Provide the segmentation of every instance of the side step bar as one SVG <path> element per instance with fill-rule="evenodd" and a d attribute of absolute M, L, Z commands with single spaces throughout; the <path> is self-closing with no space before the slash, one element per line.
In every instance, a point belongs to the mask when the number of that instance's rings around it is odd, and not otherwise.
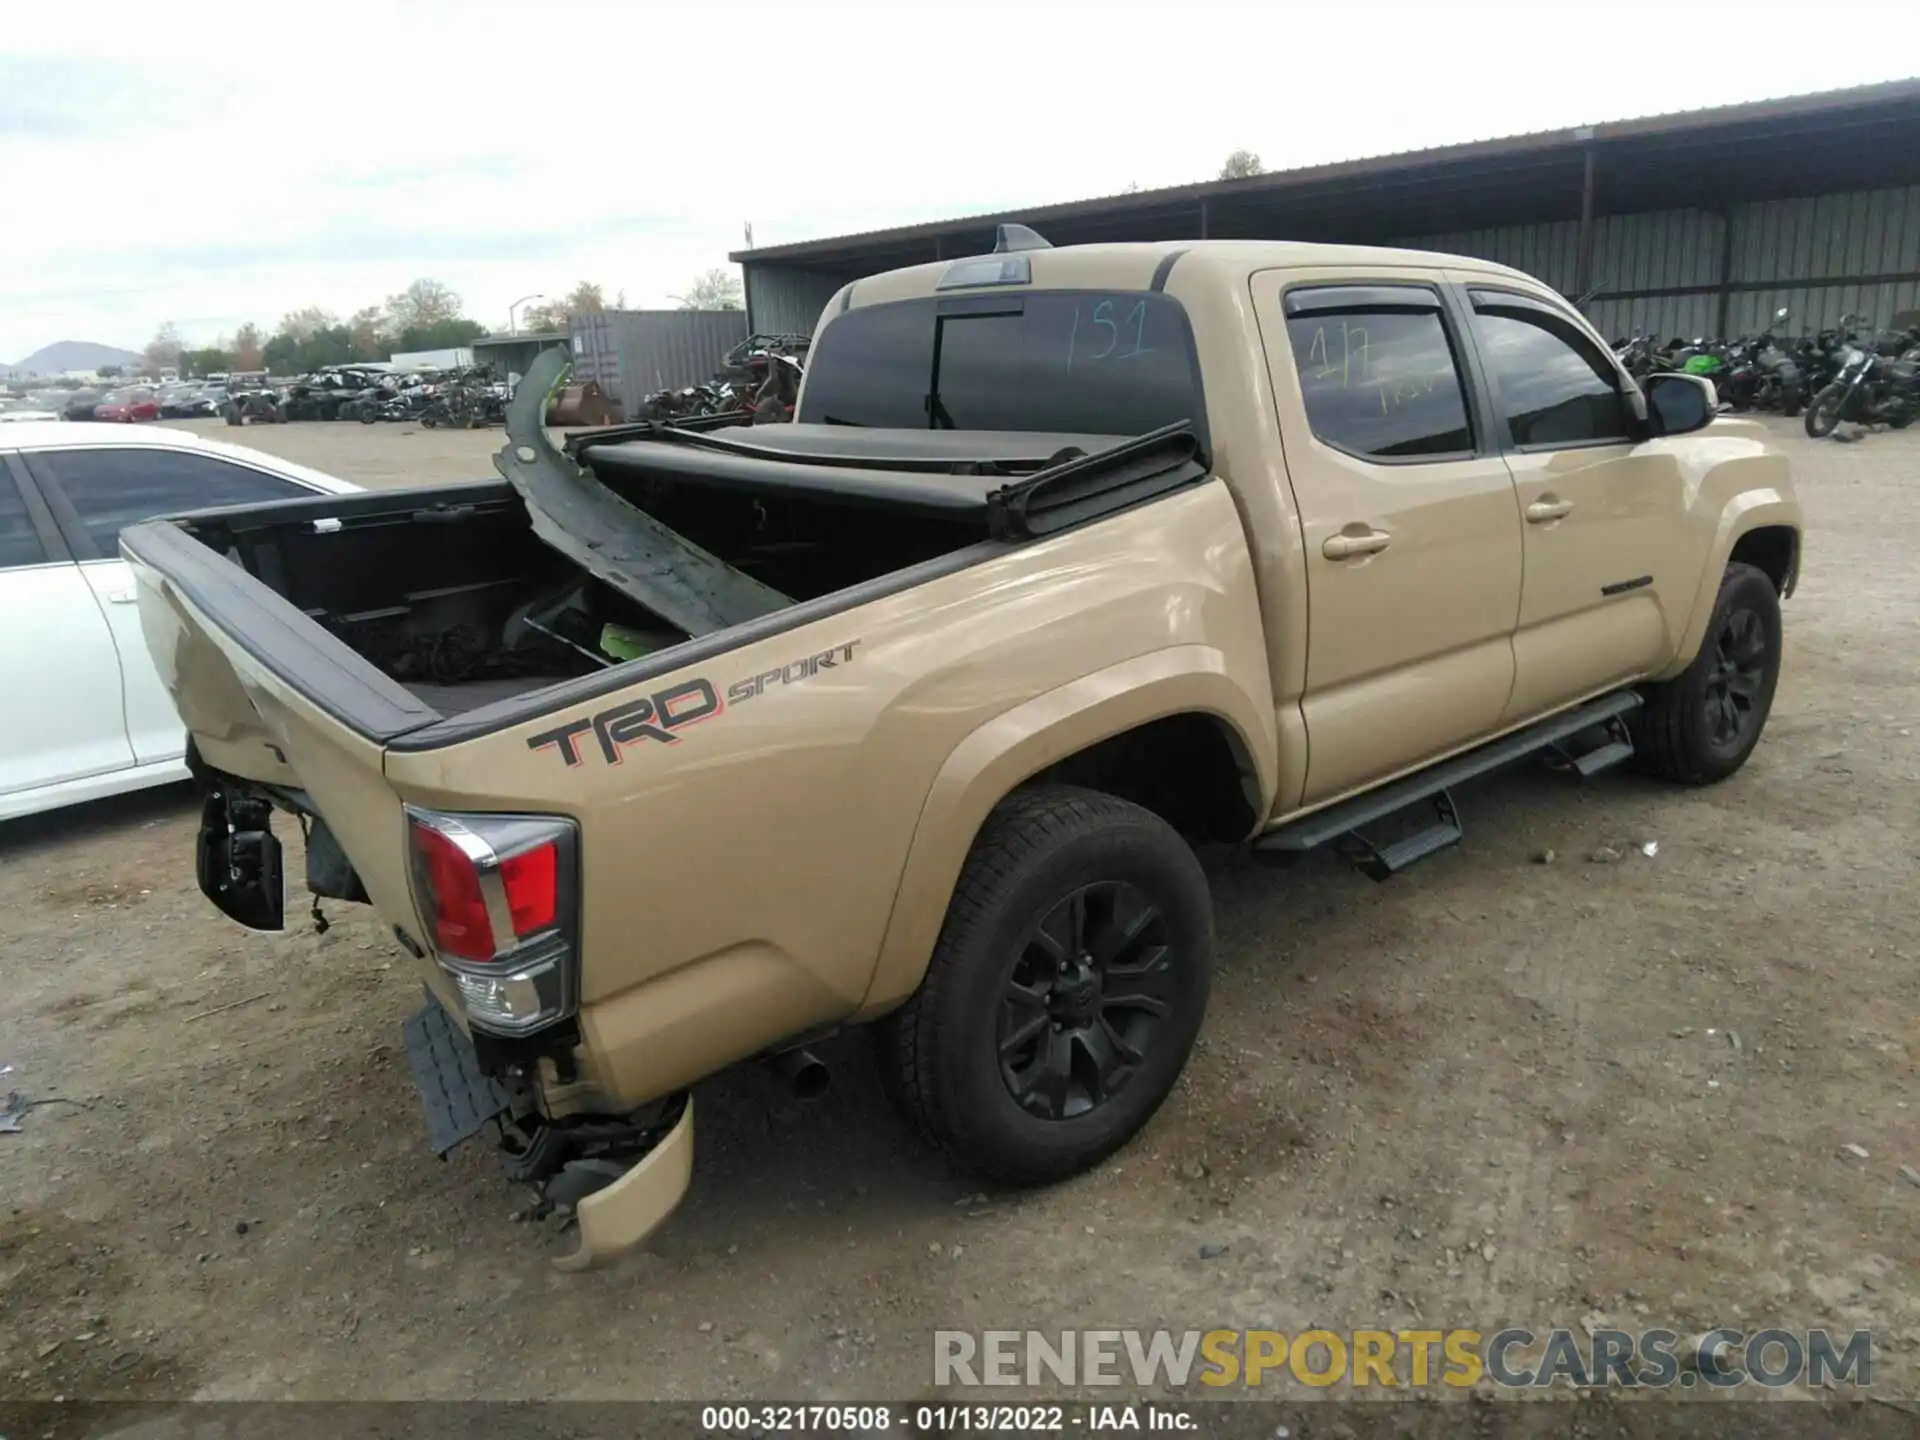
<path fill-rule="evenodd" d="M 1256 855 L 1284 859 L 1333 843 L 1373 880 L 1384 880 L 1424 858 L 1459 843 L 1463 835 L 1451 788 L 1544 752 L 1583 779 L 1631 758 L 1633 747 L 1622 718 L 1643 703 L 1638 693 L 1622 690 L 1483 745 L 1403 779 L 1277 827 L 1253 842 Z M 1377 845 L 1361 831 L 1423 802 L 1432 802 L 1435 813 L 1432 823 L 1390 844 Z M 1577 754 L 1568 745 L 1576 735 L 1595 727 L 1604 727 L 1610 738 L 1600 746 Z"/>

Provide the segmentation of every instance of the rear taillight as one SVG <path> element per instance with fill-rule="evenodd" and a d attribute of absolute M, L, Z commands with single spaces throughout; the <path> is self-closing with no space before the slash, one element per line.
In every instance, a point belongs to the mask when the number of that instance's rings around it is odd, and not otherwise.
<path fill-rule="evenodd" d="M 505 1033 L 525 1033 L 572 1014 L 576 994 L 578 905 L 577 830 L 572 821 L 556 817 L 452 814 L 409 808 L 406 818 L 415 904 L 439 962 L 454 982 L 467 1017 L 478 1027 Z"/>

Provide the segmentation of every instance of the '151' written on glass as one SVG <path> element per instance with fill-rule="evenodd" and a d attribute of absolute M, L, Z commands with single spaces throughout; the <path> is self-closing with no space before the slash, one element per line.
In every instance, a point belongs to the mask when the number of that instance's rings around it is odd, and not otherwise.
<path fill-rule="evenodd" d="M 1116 302 L 1109 297 L 1090 304 L 1075 305 L 1068 339 L 1066 368 L 1070 371 L 1076 361 L 1089 362 L 1129 359 L 1152 352 L 1152 347 L 1144 346 L 1144 332 L 1147 316 L 1146 300 Z"/>

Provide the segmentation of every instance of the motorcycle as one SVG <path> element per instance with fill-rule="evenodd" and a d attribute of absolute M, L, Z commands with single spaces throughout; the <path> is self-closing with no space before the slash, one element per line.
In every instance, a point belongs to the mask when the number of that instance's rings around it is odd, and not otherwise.
<path fill-rule="evenodd" d="M 1643 382 L 1655 370 L 1657 354 L 1652 336 L 1636 328 L 1628 338 L 1614 340 L 1613 348 L 1624 369 L 1638 382 Z"/>
<path fill-rule="evenodd" d="M 1894 429 L 1905 429 L 1920 412 L 1920 348 L 1910 348 L 1890 358 L 1872 343 L 1852 343 L 1842 351 L 1839 373 L 1811 399 L 1803 421 L 1807 436 L 1818 439 L 1832 434 L 1844 419 L 1865 425 L 1886 425 Z"/>
<path fill-rule="evenodd" d="M 1769 329 L 1757 337 L 1740 339 L 1730 347 L 1727 374 L 1718 386 L 1721 395 L 1734 409 L 1775 411 L 1787 417 L 1798 415 L 1804 402 L 1804 384 L 1798 364 L 1775 337 L 1772 330 L 1785 322 L 1791 313 L 1783 307 L 1775 312 Z"/>

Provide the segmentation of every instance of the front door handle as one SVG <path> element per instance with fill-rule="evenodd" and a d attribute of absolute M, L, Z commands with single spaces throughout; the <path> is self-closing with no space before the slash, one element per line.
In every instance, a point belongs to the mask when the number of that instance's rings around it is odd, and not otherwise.
<path fill-rule="evenodd" d="M 110 603 L 124 605 L 137 603 L 137 589 L 130 588 L 109 592 L 106 598 Z"/>
<path fill-rule="evenodd" d="M 1323 556 L 1331 560 L 1340 560 L 1356 556 L 1378 553 L 1389 546 L 1392 536 L 1387 532 L 1376 530 L 1367 530 L 1361 533 L 1339 532 L 1327 538 L 1322 547 Z"/>
<path fill-rule="evenodd" d="M 1529 523 L 1538 524 L 1554 521 L 1566 517 L 1574 507 L 1571 502 L 1544 497 L 1527 506 L 1525 513 L 1526 519 Z"/>

